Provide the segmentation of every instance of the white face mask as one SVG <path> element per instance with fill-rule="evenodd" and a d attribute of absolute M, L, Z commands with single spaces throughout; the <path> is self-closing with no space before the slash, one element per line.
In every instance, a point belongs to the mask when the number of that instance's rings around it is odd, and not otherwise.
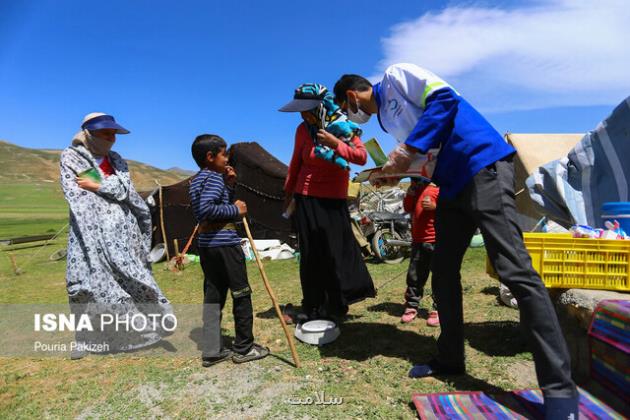
<path fill-rule="evenodd" d="M 358 101 L 358 99 L 356 103 L 357 109 L 357 113 L 353 112 L 350 106 L 347 107 L 347 111 L 348 119 L 353 122 L 359 124 L 364 124 L 368 122 L 372 114 L 368 114 L 361 109 Z"/>
<path fill-rule="evenodd" d="M 88 130 L 84 130 L 87 132 L 86 139 L 87 137 L 87 142 L 86 146 L 91 153 L 96 156 L 107 156 L 109 153 L 115 141 L 110 141 L 96 136 L 91 134 Z"/>

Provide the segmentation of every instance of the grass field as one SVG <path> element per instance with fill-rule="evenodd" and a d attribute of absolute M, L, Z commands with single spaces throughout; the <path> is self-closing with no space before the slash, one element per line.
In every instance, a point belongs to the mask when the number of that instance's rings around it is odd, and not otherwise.
<path fill-rule="evenodd" d="M 368 264 L 378 290 L 378 297 L 352 306 L 349 321 L 342 325 L 342 335 L 336 342 L 321 348 L 297 344 L 303 367 L 297 370 L 281 359 L 291 360 L 281 328 L 274 316 L 255 264 L 247 263 L 254 294 L 255 331 L 258 342 L 271 348 L 276 357 L 245 365 L 226 363 L 203 369 L 197 357 L 143 357 L 89 356 L 79 361 L 57 358 L 0 357 L 0 418 L 66 417 L 87 418 L 171 417 L 264 418 L 414 418 L 415 414 L 409 406 L 411 393 L 454 390 L 490 390 L 520 388 L 535 385 L 532 360 L 519 329 L 517 311 L 497 304 L 498 284 L 484 274 L 484 249 L 470 249 L 463 268 L 466 322 L 467 375 L 445 379 L 411 380 L 406 375 L 410 366 L 431 356 L 435 350 L 437 331 L 426 326 L 423 319 L 406 326 L 399 324 L 407 259 L 400 265 Z M 14 276 L 6 249 L 0 255 L 0 303 L 67 303 L 64 277 L 65 263 L 49 261 L 48 254 L 65 245 L 62 239 L 43 248 L 23 247 L 10 251 L 24 273 Z M 191 265 L 181 274 L 164 271 L 164 264 L 156 264 L 153 271 L 164 293 L 175 303 L 199 303 L 202 297 L 202 275 L 198 265 Z M 266 262 L 267 272 L 280 302 L 299 304 L 300 292 L 297 262 L 291 260 Z M 290 405 L 286 399 L 312 397 L 321 390 L 328 397 L 343 397 L 343 404 L 334 406 Z M 224 312 L 225 334 L 233 336 L 231 309 L 229 302 Z M 425 298 L 424 306 L 429 308 L 430 298 Z"/>
<path fill-rule="evenodd" d="M 60 189 L 58 183 L 41 182 L 36 184 L 0 183 L 0 239 L 4 238 L 51 233 L 55 233 L 68 222 L 68 213 L 67 206 Z"/>

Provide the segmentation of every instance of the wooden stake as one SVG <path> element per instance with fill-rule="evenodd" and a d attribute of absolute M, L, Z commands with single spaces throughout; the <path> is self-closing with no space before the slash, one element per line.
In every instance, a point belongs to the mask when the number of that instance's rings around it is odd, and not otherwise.
<path fill-rule="evenodd" d="M 300 361 L 291 335 L 285 322 L 273 291 L 266 275 L 262 261 L 259 255 L 252 237 L 247 219 L 243 216 L 243 222 L 246 233 L 255 256 L 256 261 L 265 287 L 272 301 L 276 314 L 279 319 L 289 345 L 294 363 L 295 367 L 300 368 Z"/>
<path fill-rule="evenodd" d="M 9 253 L 8 254 L 9 258 L 11 262 L 13 270 L 15 275 L 19 275 L 21 272 L 21 271 L 18 267 L 13 254 Z"/>
<path fill-rule="evenodd" d="M 170 256 L 168 244 L 168 240 L 165 228 L 164 220 L 163 205 L 163 201 L 162 186 L 158 184 L 159 186 L 159 190 L 160 212 L 160 221 L 162 237 L 163 242 L 165 246 L 166 257 L 166 261 L 170 261 Z"/>
<path fill-rule="evenodd" d="M 178 239 L 174 239 L 173 241 L 174 245 L 175 256 L 178 257 L 180 256 L 179 247 Z"/>

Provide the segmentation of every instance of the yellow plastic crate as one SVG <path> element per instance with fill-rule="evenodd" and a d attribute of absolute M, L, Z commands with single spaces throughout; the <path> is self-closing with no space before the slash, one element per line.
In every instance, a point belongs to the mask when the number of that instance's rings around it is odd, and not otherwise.
<path fill-rule="evenodd" d="M 567 234 L 524 233 L 524 239 L 525 245 L 531 257 L 533 267 L 540 275 L 547 288 L 577 288 L 624 291 L 630 291 L 630 241 L 574 238 Z M 494 278 L 498 277 L 488 259 L 486 272 Z"/>

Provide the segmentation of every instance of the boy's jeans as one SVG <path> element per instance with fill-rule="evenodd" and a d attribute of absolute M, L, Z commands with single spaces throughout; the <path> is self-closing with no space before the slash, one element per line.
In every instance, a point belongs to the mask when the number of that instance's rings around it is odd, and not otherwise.
<path fill-rule="evenodd" d="M 254 343 L 253 328 L 253 312 L 251 298 L 251 290 L 249 285 L 243 252 L 239 244 L 233 246 L 206 248 L 199 248 L 201 264 L 204 274 L 204 289 L 203 334 L 202 357 L 210 357 L 218 355 L 222 348 L 222 342 L 220 330 L 221 313 L 226 301 L 228 288 L 233 296 L 233 312 L 235 327 L 235 339 L 232 347 L 235 352 L 245 354 L 250 350 Z"/>

